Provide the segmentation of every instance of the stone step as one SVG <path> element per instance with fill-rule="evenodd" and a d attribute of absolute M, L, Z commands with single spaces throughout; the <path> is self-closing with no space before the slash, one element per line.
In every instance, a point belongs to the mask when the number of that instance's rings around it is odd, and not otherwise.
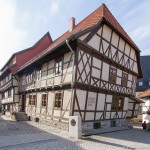
<path fill-rule="evenodd" d="M 29 119 L 27 115 L 26 116 L 25 112 L 17 112 L 14 114 L 17 121 L 28 121 Z"/>

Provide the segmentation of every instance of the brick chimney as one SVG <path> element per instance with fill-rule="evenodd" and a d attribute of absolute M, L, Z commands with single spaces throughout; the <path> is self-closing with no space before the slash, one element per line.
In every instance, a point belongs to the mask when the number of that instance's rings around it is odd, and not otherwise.
<path fill-rule="evenodd" d="M 69 32 L 70 32 L 74 29 L 75 25 L 75 18 L 73 16 L 69 21 Z"/>

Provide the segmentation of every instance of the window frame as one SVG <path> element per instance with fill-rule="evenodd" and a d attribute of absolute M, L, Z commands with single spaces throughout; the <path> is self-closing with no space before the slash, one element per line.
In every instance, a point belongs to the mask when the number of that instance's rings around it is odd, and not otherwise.
<path fill-rule="evenodd" d="M 123 96 L 113 95 L 112 99 L 111 110 L 112 111 L 122 111 L 124 106 L 124 97 Z"/>
<path fill-rule="evenodd" d="M 62 57 L 55 60 L 55 72 L 54 70 L 55 75 L 62 75 L 63 69 L 63 61 Z M 60 64 L 61 62 L 61 66 Z"/>
<path fill-rule="evenodd" d="M 58 109 L 60 109 L 62 106 L 62 99 L 63 95 L 62 92 L 56 92 L 55 95 L 54 107 Z M 58 94 L 58 98 L 56 100 L 56 98 Z"/>
<path fill-rule="evenodd" d="M 143 86 L 143 81 L 139 81 L 138 84 L 138 86 Z"/>
<path fill-rule="evenodd" d="M 110 66 L 109 75 L 109 82 L 113 84 L 116 84 L 117 74 L 117 69 L 113 67 Z"/>
<path fill-rule="evenodd" d="M 41 96 L 41 107 L 46 107 L 47 105 L 48 94 L 47 93 L 43 93 Z"/>
<path fill-rule="evenodd" d="M 128 81 L 128 74 L 124 72 L 122 74 L 122 78 L 121 85 L 125 87 L 127 87 Z"/>
<path fill-rule="evenodd" d="M 37 102 L 37 98 L 36 94 L 30 94 L 29 97 L 29 101 L 28 105 L 32 106 L 36 106 Z"/>

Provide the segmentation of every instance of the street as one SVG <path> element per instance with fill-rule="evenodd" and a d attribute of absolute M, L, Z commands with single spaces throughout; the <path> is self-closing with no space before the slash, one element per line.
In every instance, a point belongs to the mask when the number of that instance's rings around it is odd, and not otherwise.
<path fill-rule="evenodd" d="M 60 129 L 55 129 L 49 126 L 39 124 L 34 122 L 28 121 L 17 122 L 9 120 L 5 120 L 1 118 L 0 121 L 0 150 L 87 150 L 121 150 L 126 149 L 137 150 L 135 149 L 142 150 L 149 150 L 150 148 L 150 132 L 144 131 L 142 129 L 140 125 L 134 126 L 134 129 L 126 130 L 121 131 L 95 135 L 84 137 L 81 139 L 76 139 L 69 137 L 67 132 L 59 130 Z"/>

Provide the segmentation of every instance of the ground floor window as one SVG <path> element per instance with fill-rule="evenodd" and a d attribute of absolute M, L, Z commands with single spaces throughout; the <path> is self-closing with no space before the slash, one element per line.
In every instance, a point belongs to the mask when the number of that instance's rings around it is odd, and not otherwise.
<path fill-rule="evenodd" d="M 54 107 L 59 108 L 61 108 L 62 102 L 61 103 L 62 99 L 62 93 L 58 92 L 60 93 L 55 93 L 55 100 Z"/>
<path fill-rule="evenodd" d="M 47 94 L 42 94 L 42 104 L 40 105 L 45 106 L 47 105 Z"/>
<path fill-rule="evenodd" d="M 111 127 L 116 127 L 116 121 L 114 120 L 112 121 L 111 122 Z"/>
<path fill-rule="evenodd" d="M 98 129 L 101 128 L 101 124 L 99 123 L 94 123 L 93 126 L 94 124 L 94 129 Z"/>
<path fill-rule="evenodd" d="M 29 95 L 29 105 L 36 105 L 37 100 L 36 95 Z"/>

